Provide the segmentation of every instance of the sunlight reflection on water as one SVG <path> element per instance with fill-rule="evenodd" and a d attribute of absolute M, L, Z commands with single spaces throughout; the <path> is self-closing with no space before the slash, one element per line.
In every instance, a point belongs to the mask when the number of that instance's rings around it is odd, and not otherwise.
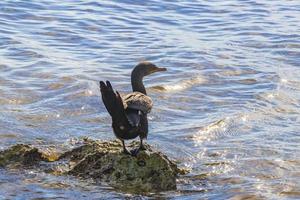
<path fill-rule="evenodd" d="M 300 83 L 299 56 L 300 45 L 299 24 L 299 6 L 297 1 L 242 1 L 236 0 L 228 2 L 184 1 L 169 2 L 149 1 L 78 1 L 74 2 L 30 1 L 21 0 L 16 2 L 0 1 L 0 139 L 0 148 L 4 149 L 14 143 L 31 143 L 44 146 L 53 145 L 61 149 L 73 147 L 79 142 L 78 138 L 86 136 L 99 139 L 109 139 L 114 138 L 110 125 L 111 121 L 100 99 L 98 80 L 110 80 L 117 90 L 123 93 L 130 91 L 130 71 L 138 61 L 149 60 L 168 69 L 166 73 L 156 74 L 145 79 L 147 90 L 154 102 L 154 108 L 149 117 L 150 125 L 149 142 L 191 170 L 191 174 L 178 178 L 178 190 L 159 194 L 148 194 L 144 197 L 183 199 L 241 199 L 245 198 L 260 199 L 296 199 L 300 197 L 299 146 Z M 143 197 L 121 193 L 106 186 L 74 179 L 57 177 L 25 170 L 22 174 L 1 169 L 0 174 L 0 198 L 6 199 L 35 198 L 90 199 L 100 196 L 104 198 L 124 198 Z"/>

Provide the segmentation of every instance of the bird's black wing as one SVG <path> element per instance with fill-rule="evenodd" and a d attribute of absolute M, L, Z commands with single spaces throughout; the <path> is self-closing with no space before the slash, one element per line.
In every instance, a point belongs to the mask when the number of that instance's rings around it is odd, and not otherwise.
<path fill-rule="evenodd" d="M 113 121 L 114 122 L 121 125 L 125 127 L 128 127 L 129 125 L 128 119 L 127 119 L 123 103 L 122 99 L 119 93 L 116 90 L 116 94 L 114 91 L 109 81 L 106 81 L 106 85 L 103 81 L 100 81 L 100 90 L 102 95 L 102 99 L 105 106 L 107 110 L 111 116 Z"/>

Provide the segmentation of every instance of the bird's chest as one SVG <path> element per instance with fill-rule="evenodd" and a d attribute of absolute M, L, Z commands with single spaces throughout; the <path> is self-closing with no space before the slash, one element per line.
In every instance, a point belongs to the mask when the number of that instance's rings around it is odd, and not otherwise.
<path fill-rule="evenodd" d="M 125 126 L 121 124 L 114 123 L 112 126 L 115 134 L 116 136 L 117 137 L 121 139 L 133 139 L 137 137 L 141 132 L 140 127 L 137 127 Z"/>

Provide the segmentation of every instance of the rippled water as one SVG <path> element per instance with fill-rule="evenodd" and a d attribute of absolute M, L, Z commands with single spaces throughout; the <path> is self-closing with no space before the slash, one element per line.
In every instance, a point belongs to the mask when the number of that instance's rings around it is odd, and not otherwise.
<path fill-rule="evenodd" d="M 132 67 L 143 59 L 168 68 L 167 73 L 158 73 L 147 78 L 145 82 L 149 94 L 156 103 L 150 117 L 150 130 L 148 142 L 191 169 L 191 173 L 178 179 L 178 190 L 159 194 L 150 194 L 136 198 L 161 197 L 180 199 L 295 199 L 300 198 L 300 16 L 300 4 L 298 0 L 268 0 L 194 1 L 95 1 L 91 0 L 63 1 L 33 0 L 7 1 L 0 1 L 0 148 L 4 149 L 13 144 L 21 142 L 62 147 L 71 146 L 78 137 L 85 136 L 100 139 L 114 138 L 110 125 L 110 119 L 99 97 L 98 80 L 110 80 L 119 91 L 130 91 L 130 74 Z M 71 177 L 56 177 L 41 173 L 0 170 L 0 198 L 15 199 L 39 198 L 44 199 L 86 199 L 129 198 L 135 196 L 116 191 L 106 186 L 78 180 Z"/>

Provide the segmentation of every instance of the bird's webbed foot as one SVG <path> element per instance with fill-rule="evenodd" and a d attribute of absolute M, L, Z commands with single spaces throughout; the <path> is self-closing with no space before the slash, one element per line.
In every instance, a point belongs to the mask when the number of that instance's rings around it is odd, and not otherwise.
<path fill-rule="evenodd" d="M 127 155 L 132 155 L 131 152 L 128 151 L 125 145 L 125 144 L 124 140 L 120 140 L 122 141 L 123 149 L 123 153 Z"/>
<path fill-rule="evenodd" d="M 134 149 L 130 151 L 132 156 L 137 156 L 140 150 L 140 148 L 135 148 L 137 149 Z"/>
<path fill-rule="evenodd" d="M 132 155 L 132 153 L 125 148 L 124 147 L 123 152 L 124 154 L 128 155 Z"/>
<path fill-rule="evenodd" d="M 141 143 L 139 147 L 140 148 L 138 148 L 131 150 L 131 155 L 136 156 L 137 156 L 137 154 L 141 151 L 142 151 L 146 150 L 145 146 Z"/>

